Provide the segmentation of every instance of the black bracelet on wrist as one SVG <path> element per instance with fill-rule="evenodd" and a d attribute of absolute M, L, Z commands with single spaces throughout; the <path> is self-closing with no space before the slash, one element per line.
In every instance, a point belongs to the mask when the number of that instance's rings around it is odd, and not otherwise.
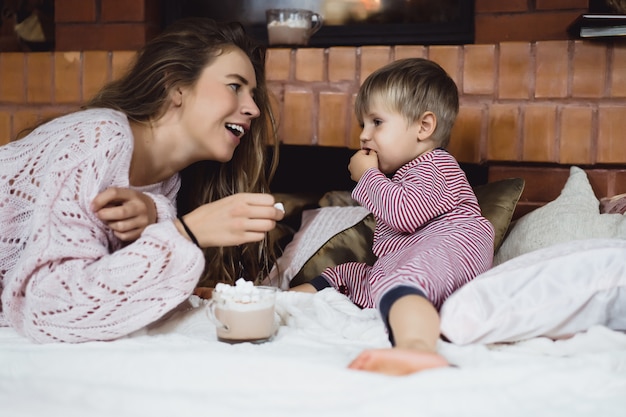
<path fill-rule="evenodd" d="M 178 216 L 178 218 L 186 232 L 191 240 L 197 247 L 201 248 L 197 239 L 190 229 L 184 221 L 182 216 Z"/>

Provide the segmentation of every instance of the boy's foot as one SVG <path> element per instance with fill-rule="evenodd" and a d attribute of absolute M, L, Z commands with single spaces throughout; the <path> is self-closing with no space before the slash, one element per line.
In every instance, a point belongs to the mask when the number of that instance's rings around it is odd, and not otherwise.
<path fill-rule="evenodd" d="M 398 348 L 391 348 L 387 349 L 379 349 L 367 350 L 363 352 L 349 364 L 349 369 L 361 370 L 399 376 L 411 374 L 420 371 L 433 368 L 449 366 L 449 363 L 440 355 L 436 353 L 420 351 L 412 349 Z"/>

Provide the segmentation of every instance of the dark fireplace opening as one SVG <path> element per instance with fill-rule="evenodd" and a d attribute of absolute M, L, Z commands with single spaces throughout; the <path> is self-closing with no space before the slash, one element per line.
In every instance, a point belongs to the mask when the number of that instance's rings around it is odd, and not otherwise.
<path fill-rule="evenodd" d="M 270 185 L 271 191 L 275 193 L 323 193 L 327 191 L 351 191 L 356 183 L 350 179 L 350 174 L 348 170 L 348 164 L 356 149 L 337 147 L 292 145 L 281 144 L 280 148 L 278 168 Z M 460 163 L 460 167 L 464 170 L 471 185 L 480 185 L 488 182 L 488 168 L 487 164 L 465 163 Z M 270 160 L 273 152 L 272 148 L 268 148 L 268 156 Z"/>
<path fill-rule="evenodd" d="M 250 34 L 262 43 L 267 44 L 267 30 L 265 22 L 265 9 L 287 7 L 308 9 L 320 13 L 325 18 L 325 23 L 320 30 L 311 37 L 308 47 L 380 45 L 400 45 L 404 44 L 429 45 L 443 44 L 448 45 L 474 43 L 474 0 L 277 0 L 229 0 L 225 1 L 205 0 L 162 0 L 165 26 L 180 18 L 192 16 L 210 17 L 222 21 L 240 21 L 245 25 Z"/>

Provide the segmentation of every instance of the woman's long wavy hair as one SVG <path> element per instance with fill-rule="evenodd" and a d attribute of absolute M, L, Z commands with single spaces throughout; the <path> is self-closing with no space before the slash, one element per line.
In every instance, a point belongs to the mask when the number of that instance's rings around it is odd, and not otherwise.
<path fill-rule="evenodd" d="M 196 83 L 205 67 L 223 52 L 233 48 L 239 48 L 248 56 L 255 70 L 257 86 L 254 99 L 261 112 L 261 116 L 253 120 L 249 131 L 236 149 L 231 160 L 226 163 L 211 161 L 198 162 L 181 171 L 181 188 L 177 197 L 178 213 L 184 214 L 203 204 L 240 192 L 269 192 L 269 180 L 274 173 L 278 162 L 278 146 L 273 146 L 274 154 L 268 167 L 267 145 L 276 144 L 274 120 L 269 102 L 269 95 L 265 79 L 265 49 L 248 37 L 240 23 L 219 23 L 207 18 L 186 18 L 175 22 L 142 49 L 125 75 L 107 85 L 83 107 L 88 108 L 102 107 L 115 109 L 124 112 L 129 119 L 141 122 L 149 122 L 162 116 L 167 105 L 170 90 L 179 86 L 190 87 Z M 233 282 L 239 277 L 258 282 L 268 273 L 275 260 L 274 250 L 266 240 L 234 247 L 218 247 L 205 249 L 206 267 L 198 285 L 211 286 L 218 282 Z"/>

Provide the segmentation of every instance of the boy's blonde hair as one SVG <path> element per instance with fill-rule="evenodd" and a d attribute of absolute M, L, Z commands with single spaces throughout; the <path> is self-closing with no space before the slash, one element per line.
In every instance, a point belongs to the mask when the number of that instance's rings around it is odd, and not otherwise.
<path fill-rule="evenodd" d="M 421 58 L 409 58 L 395 61 L 375 71 L 365 80 L 358 93 L 355 104 L 355 112 L 359 123 L 363 124 L 363 115 L 367 114 L 373 101 L 377 99 L 391 111 L 396 112 L 404 116 L 408 124 L 415 122 L 427 111 L 434 113 L 437 120 L 437 125 L 432 137 L 439 146 L 444 148 L 448 145 L 452 128 L 459 110 L 458 90 L 455 83 L 439 65 L 432 61 Z"/>

